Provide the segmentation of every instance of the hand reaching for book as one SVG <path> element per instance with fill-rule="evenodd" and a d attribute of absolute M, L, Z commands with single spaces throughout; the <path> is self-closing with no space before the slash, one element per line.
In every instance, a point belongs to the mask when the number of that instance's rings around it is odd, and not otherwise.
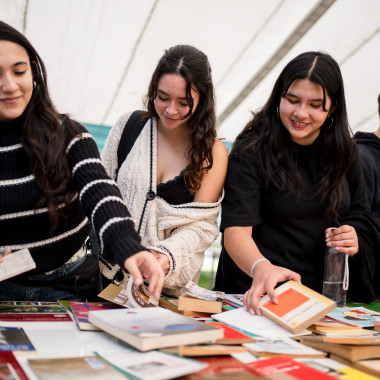
<path fill-rule="evenodd" d="M 131 256 L 125 260 L 124 265 L 125 268 L 130 274 L 133 277 L 134 283 L 138 286 L 143 282 L 143 278 L 149 281 L 148 291 L 157 299 L 159 299 L 163 285 L 165 276 L 163 271 L 154 255 L 152 253 L 145 251 L 141 251 Z"/>
<path fill-rule="evenodd" d="M 259 307 L 259 298 L 267 292 L 273 303 L 278 303 L 274 289 L 278 282 L 289 280 L 294 280 L 301 283 L 301 276 L 297 273 L 283 267 L 276 266 L 267 261 L 262 261 L 255 266 L 253 273 L 253 278 L 251 287 L 244 295 L 243 303 L 246 310 L 253 314 L 261 315 L 261 311 Z"/>
<path fill-rule="evenodd" d="M 3 252 L 0 256 L 0 263 L 4 262 L 3 261 L 3 258 L 4 256 L 12 253 L 11 249 L 8 245 L 8 247 L 6 247 L 4 253 Z"/>
<path fill-rule="evenodd" d="M 169 272 L 170 268 L 170 262 L 168 257 L 164 254 L 160 252 L 153 250 L 152 251 L 153 255 L 155 256 L 158 262 L 163 270 L 165 275 Z"/>

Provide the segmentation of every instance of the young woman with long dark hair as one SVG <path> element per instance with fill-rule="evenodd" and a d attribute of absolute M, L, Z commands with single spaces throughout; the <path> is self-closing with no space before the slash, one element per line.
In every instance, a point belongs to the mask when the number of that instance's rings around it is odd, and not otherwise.
<path fill-rule="evenodd" d="M 287 64 L 277 79 L 267 102 L 248 124 L 236 139 L 229 160 L 229 167 L 225 187 L 226 193 L 222 209 L 223 248 L 217 272 L 215 289 L 231 293 L 245 293 L 244 306 L 253 313 L 261 314 L 257 299 L 266 292 L 276 302 L 274 288 L 277 283 L 290 279 L 299 281 L 317 291 L 322 293 L 323 270 L 325 245 L 332 246 L 350 257 L 350 276 L 349 295 L 351 299 L 367 302 L 375 298 L 373 287 L 375 264 L 374 252 L 378 244 L 378 227 L 370 215 L 364 180 L 356 146 L 352 138 L 347 118 L 343 81 L 339 66 L 330 55 L 318 52 L 307 52 L 297 56 Z"/>
<path fill-rule="evenodd" d="M 153 73 L 146 98 L 146 109 L 143 127 L 122 165 L 118 168 L 117 154 L 123 133 L 131 134 L 126 126 L 131 114 L 124 114 L 111 131 L 106 142 L 102 155 L 103 162 L 110 176 L 115 179 L 117 171 L 117 182 L 126 203 L 135 221 L 143 242 L 157 258 L 166 275 L 164 286 L 164 293 L 177 296 L 189 280 L 198 282 L 205 252 L 218 236 L 217 218 L 221 202 L 223 185 L 227 168 L 227 149 L 216 137 L 215 104 L 211 70 L 206 54 L 189 45 L 177 45 L 166 50 Z M 103 274 L 113 282 L 125 281 L 125 278 L 116 276 L 118 268 L 109 266 L 103 261 Z"/>
<path fill-rule="evenodd" d="M 158 297 L 160 293 L 164 277 L 162 270 L 152 256 L 140 243 L 140 238 L 134 229 L 134 224 L 114 181 L 109 178 L 101 162 L 95 141 L 85 128 L 65 114 L 58 113 L 51 100 L 47 84 L 47 75 L 43 61 L 28 40 L 19 31 L 0 21 L 0 248 L 0 252 L 8 254 L 20 249 L 28 248 L 37 268 L 0 283 L 0 300 L 23 300 L 54 301 L 58 299 L 80 300 L 88 294 L 97 295 L 99 272 L 97 259 L 92 260 L 93 256 L 87 255 L 85 244 L 91 223 L 94 227 L 103 255 L 126 269 L 140 284 L 144 278 L 150 281 L 149 289 Z"/>

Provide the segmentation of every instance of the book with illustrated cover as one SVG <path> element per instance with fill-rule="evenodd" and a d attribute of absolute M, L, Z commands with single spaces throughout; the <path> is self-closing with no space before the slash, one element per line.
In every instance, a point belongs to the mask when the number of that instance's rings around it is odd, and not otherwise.
<path fill-rule="evenodd" d="M 28 380 L 28 377 L 14 355 L 11 351 L 2 351 L 0 354 L 0 379 L 13 380 Z"/>
<path fill-rule="evenodd" d="M 317 336 L 309 336 L 307 337 L 301 337 L 301 343 L 319 350 L 332 354 L 336 355 L 351 362 L 355 362 L 360 360 L 371 359 L 375 359 L 380 358 L 380 345 L 367 344 L 363 345 L 359 344 L 347 344 L 335 343 L 325 340 L 338 339 L 343 339 L 341 338 Z M 350 337 L 347 339 L 359 339 Z"/>
<path fill-rule="evenodd" d="M 0 351 L 12 351 L 20 353 L 24 352 L 27 353 L 35 353 L 35 348 L 22 327 L 0 327 Z"/>
<path fill-rule="evenodd" d="M 65 308 L 57 302 L 20 301 L 0 301 L 0 325 L 2 321 L 9 322 L 42 322 L 46 321 L 53 322 L 72 322 L 73 320 Z"/>
<path fill-rule="evenodd" d="M 144 283 L 137 287 L 135 285 L 133 281 L 132 277 L 130 277 L 126 288 L 113 284 L 109 284 L 98 296 L 106 300 L 127 308 L 143 308 L 154 307 L 158 305 L 158 301 L 150 294 L 145 284 Z"/>
<path fill-rule="evenodd" d="M 173 346 L 211 342 L 223 337 L 223 330 L 206 324 L 189 317 L 184 316 L 159 307 L 153 308 L 117 309 L 111 310 L 89 311 L 89 321 L 110 334 L 140 350 L 145 351 L 160 348 Z"/>
<path fill-rule="evenodd" d="M 301 357 L 322 358 L 326 356 L 326 353 L 312 348 L 304 345 L 290 338 L 285 338 L 283 339 L 274 340 L 262 339 L 258 339 L 253 343 L 244 343 L 243 346 L 244 347 L 255 356 L 260 357 L 286 356 L 293 357 Z"/>
<path fill-rule="evenodd" d="M 161 380 L 177 378 L 198 371 L 205 368 L 207 364 L 187 358 L 183 358 L 157 351 L 144 352 L 144 353 L 132 351 L 123 353 L 117 352 L 96 352 L 96 354 L 130 378 L 141 380 Z M 113 378 L 109 378 L 109 380 L 113 380 Z"/>
<path fill-rule="evenodd" d="M 260 299 L 260 308 L 263 314 L 286 329 L 296 334 L 308 327 L 314 322 L 320 319 L 332 310 L 336 308 L 336 303 L 330 299 L 295 281 L 288 281 L 275 289 L 276 295 L 278 300 L 278 304 L 274 304 L 270 299 L 268 295 L 266 295 Z"/>
<path fill-rule="evenodd" d="M 40 380 L 68 380 L 66 379 L 81 380 L 95 379 L 98 380 L 126 380 L 125 376 L 101 358 L 94 355 L 95 356 L 90 356 L 62 358 L 50 358 L 28 359 L 29 365 Z"/>
<path fill-rule="evenodd" d="M 100 329 L 88 321 L 88 315 L 90 310 L 104 310 L 120 308 L 123 307 L 111 302 L 103 302 L 105 303 L 97 302 L 88 302 L 70 301 L 70 307 L 75 320 L 80 330 L 100 330 Z"/>
<path fill-rule="evenodd" d="M 334 309 L 328 313 L 328 317 L 342 323 L 346 323 L 352 326 L 360 327 L 365 328 L 373 328 L 377 322 L 377 318 L 380 318 L 380 313 L 371 310 L 364 307 L 338 307 Z"/>

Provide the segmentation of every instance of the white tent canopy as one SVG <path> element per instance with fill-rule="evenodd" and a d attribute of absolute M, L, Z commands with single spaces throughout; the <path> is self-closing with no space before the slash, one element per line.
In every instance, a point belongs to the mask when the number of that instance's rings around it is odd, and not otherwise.
<path fill-rule="evenodd" d="M 218 135 L 232 141 L 250 118 L 251 112 L 261 107 L 265 102 L 280 71 L 289 60 L 303 51 L 320 50 L 328 52 L 340 63 L 345 83 L 349 120 L 353 130 L 372 131 L 378 127 L 377 98 L 380 91 L 380 0 L 190 0 L 0 0 L 0 19 L 12 25 L 28 37 L 44 60 L 47 67 L 52 97 L 60 112 L 68 112 L 81 122 L 103 125 L 113 125 L 121 114 L 141 107 L 152 72 L 165 49 L 176 44 L 188 44 L 196 46 L 208 55 L 213 71 L 219 123 Z"/>

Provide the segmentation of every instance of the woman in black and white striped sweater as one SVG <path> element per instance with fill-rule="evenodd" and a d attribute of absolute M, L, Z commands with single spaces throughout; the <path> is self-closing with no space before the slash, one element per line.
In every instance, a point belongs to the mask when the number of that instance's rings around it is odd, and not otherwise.
<path fill-rule="evenodd" d="M 0 246 L 0 252 L 7 254 L 23 248 L 28 248 L 36 264 L 35 269 L 0 283 L 0 300 L 31 300 L 82 299 L 81 294 L 71 285 L 67 275 L 80 271 L 85 274 L 90 261 L 83 247 L 92 222 L 103 256 L 127 269 L 138 283 L 143 277 L 150 280 L 150 291 L 159 296 L 164 278 L 163 273 L 154 257 L 140 243 L 140 239 L 134 228 L 134 223 L 121 197 L 115 182 L 108 177 L 99 157 L 98 149 L 92 137 L 83 126 L 56 111 L 48 93 L 46 71 L 41 58 L 26 38 L 15 29 L 0 21 Z"/>

